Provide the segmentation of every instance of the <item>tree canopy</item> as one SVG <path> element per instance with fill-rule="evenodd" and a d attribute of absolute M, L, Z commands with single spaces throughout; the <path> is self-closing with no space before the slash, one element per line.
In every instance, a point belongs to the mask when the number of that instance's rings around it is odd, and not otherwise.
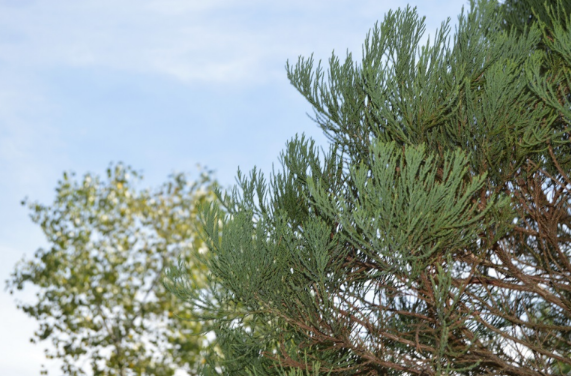
<path fill-rule="evenodd" d="M 173 375 L 178 368 L 195 375 L 205 355 L 211 348 L 203 333 L 205 328 L 195 320 L 193 309 L 179 301 L 162 286 L 161 281 L 164 268 L 179 258 L 192 273 L 189 277 L 190 289 L 201 289 L 205 283 L 205 267 L 195 262 L 196 254 L 203 248 L 195 226 L 198 204 L 212 199 L 215 185 L 208 171 L 203 171 L 197 181 L 191 182 L 185 174 L 172 175 L 160 188 L 140 190 L 136 187 L 142 177 L 139 172 L 116 163 L 108 169 L 106 179 L 88 173 L 79 179 L 72 174 L 65 174 L 57 184 L 54 202 L 48 205 L 27 201 L 32 220 L 40 226 L 46 237 L 48 247 L 39 249 L 31 259 L 23 260 L 17 265 L 6 286 L 11 290 L 21 289 L 28 285 L 37 291 L 35 302 L 19 302 L 19 307 L 40 323 L 32 342 L 50 340 L 52 345 L 46 352 L 47 357 L 61 360 L 63 375 L 111 375 Z"/>
<path fill-rule="evenodd" d="M 248 175 L 238 174 L 238 185 L 216 203 L 207 204 L 202 214 L 208 248 L 211 291 L 203 296 L 188 289 L 189 277 L 182 268 L 169 269 L 169 289 L 190 302 L 199 302 L 203 316 L 215 319 L 223 364 L 204 370 L 211 373 L 261 375 L 287 374 L 376 375 L 558 375 L 571 371 L 571 32 L 569 2 L 547 3 L 540 9 L 516 2 L 477 1 L 460 15 L 454 34 L 447 22 L 423 45 L 424 20 L 411 8 L 389 12 L 366 36 L 361 59 L 331 57 L 326 71 L 310 57 L 286 67 L 291 84 L 314 106 L 314 119 L 330 139 L 330 149 L 320 152 L 313 141 L 296 136 L 281 155 L 282 168 L 266 177 L 255 169 Z M 531 20 L 522 27 L 516 25 L 518 19 Z"/>

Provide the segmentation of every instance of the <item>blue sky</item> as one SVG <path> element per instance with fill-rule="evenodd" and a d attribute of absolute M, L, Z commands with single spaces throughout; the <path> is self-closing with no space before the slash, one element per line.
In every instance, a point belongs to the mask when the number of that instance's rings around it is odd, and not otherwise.
<path fill-rule="evenodd" d="M 223 186 L 232 185 L 238 165 L 245 172 L 256 166 L 268 172 L 286 141 L 298 133 L 305 133 L 323 145 L 326 139 L 307 116 L 312 109 L 287 81 L 284 66 L 287 59 L 294 61 L 301 55 L 327 59 L 333 49 L 343 57 L 347 48 L 359 57 L 365 34 L 388 10 L 406 6 L 407 1 L 339 0 L 206 0 L 0 0 L 0 166 L 0 275 L 2 282 L 7 278 L 15 263 L 25 255 L 30 256 L 45 242 L 39 229 L 29 221 L 27 212 L 19 203 L 25 197 L 48 204 L 53 199 L 55 186 L 63 171 L 103 173 L 110 161 L 122 161 L 145 173 L 145 187 L 160 184 L 173 171 L 196 172 L 196 163 L 216 170 L 216 176 Z M 15 308 L 13 297 L 1 290 L 0 298 L 0 374 L 20 376 L 38 375 L 45 344 L 33 345 L 28 341 L 37 324 Z M 454 23 L 465 1 L 410 0 L 410 4 L 427 17 L 427 31 L 430 35 L 449 16 Z M 17 297 L 29 300 L 34 295 L 29 291 Z M 54 376 L 59 374 L 55 363 L 48 367 Z"/>

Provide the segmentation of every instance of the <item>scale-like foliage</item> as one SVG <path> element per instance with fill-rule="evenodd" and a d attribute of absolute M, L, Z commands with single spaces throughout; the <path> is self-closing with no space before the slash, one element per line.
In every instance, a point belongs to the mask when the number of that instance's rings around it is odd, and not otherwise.
<path fill-rule="evenodd" d="M 217 370 L 229 374 L 279 375 L 284 372 L 341 375 L 540 375 L 567 373 L 571 364 L 571 153 L 570 131 L 571 17 L 566 3 L 544 8 L 539 18 L 528 8 L 530 23 L 520 30 L 509 25 L 526 11 L 514 2 L 505 5 L 481 0 L 460 16 L 456 32 L 450 37 L 448 22 L 423 46 L 424 22 L 411 8 L 390 13 L 366 38 L 360 63 L 349 54 L 344 61 L 332 55 L 327 73 L 309 57 L 286 68 L 292 84 L 315 108 L 315 120 L 331 140 L 331 149 L 320 157 L 313 143 L 297 136 L 282 155 L 282 171 L 272 173 L 267 182 L 257 170 L 239 180 L 238 188 L 220 199 L 224 210 L 214 203 L 204 210 L 204 222 L 211 259 L 212 304 L 202 306 L 217 323 L 226 363 Z M 184 272 L 171 270 L 172 290 L 188 298 Z"/>

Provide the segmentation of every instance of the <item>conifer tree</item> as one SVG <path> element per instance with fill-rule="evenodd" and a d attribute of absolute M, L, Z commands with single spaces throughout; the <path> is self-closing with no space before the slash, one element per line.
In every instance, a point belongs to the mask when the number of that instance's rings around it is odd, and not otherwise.
<path fill-rule="evenodd" d="M 331 141 L 330 149 L 320 152 L 313 141 L 296 136 L 281 155 L 281 170 L 272 172 L 267 179 L 256 169 L 246 176 L 239 173 L 237 188 L 203 210 L 212 286 L 210 293 L 199 297 L 187 288 L 184 268 L 171 268 L 166 285 L 179 296 L 199 304 L 205 318 L 215 319 L 224 365 L 204 372 L 255 375 L 561 375 L 571 371 L 571 112 L 571 18 L 567 1 L 542 6 L 522 15 L 529 3 L 478 1 L 460 16 L 453 35 L 447 22 L 423 45 L 424 21 L 412 8 L 390 12 L 367 36 L 359 63 L 350 53 L 343 61 L 333 54 L 326 72 L 311 56 L 286 67 L 291 84 L 314 106 L 314 119 Z M 522 27 L 514 27 L 520 17 L 531 20 Z"/>

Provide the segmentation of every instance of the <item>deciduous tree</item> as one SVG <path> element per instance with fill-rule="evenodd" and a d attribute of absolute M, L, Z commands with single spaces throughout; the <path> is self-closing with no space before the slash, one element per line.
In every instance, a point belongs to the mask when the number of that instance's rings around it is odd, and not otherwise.
<path fill-rule="evenodd" d="M 9 290 L 21 289 L 28 285 L 37 291 L 35 302 L 19 302 L 19 307 L 41 324 L 32 341 L 50 341 L 52 345 L 46 351 L 47 357 L 61 360 L 63 375 L 93 374 L 98 375 L 173 375 L 178 368 L 194 374 L 210 347 L 204 336 L 204 327 L 195 321 L 192 309 L 164 289 L 161 280 L 164 267 L 180 258 L 190 272 L 188 288 L 201 289 L 205 282 L 205 267 L 195 262 L 197 252 L 203 248 L 195 226 L 198 204 L 211 199 L 214 184 L 209 173 L 204 171 L 195 183 L 182 174 L 173 175 L 159 189 L 138 189 L 142 175 L 130 168 L 117 163 L 108 169 L 106 179 L 88 173 L 79 180 L 72 174 L 65 174 L 57 184 L 55 201 L 48 205 L 28 201 L 32 219 L 44 232 L 48 246 L 37 251 L 33 257 L 19 263 L 7 283 Z"/>

